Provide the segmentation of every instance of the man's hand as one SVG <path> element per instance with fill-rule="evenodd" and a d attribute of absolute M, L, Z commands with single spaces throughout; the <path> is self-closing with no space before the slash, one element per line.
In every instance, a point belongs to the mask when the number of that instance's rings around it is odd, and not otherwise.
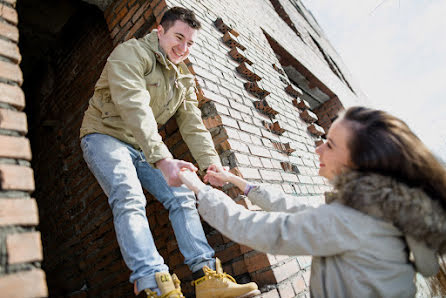
<path fill-rule="evenodd" d="M 186 168 L 194 172 L 198 170 L 192 163 L 181 160 L 169 158 L 165 158 L 156 162 L 156 168 L 160 169 L 166 181 L 169 186 L 177 187 L 181 186 L 182 183 L 178 175 L 181 168 Z"/>
<path fill-rule="evenodd" d="M 203 179 L 205 183 L 209 183 L 208 182 L 213 186 L 220 187 L 227 183 L 226 182 L 221 180 L 214 175 L 215 176 L 211 176 L 206 174 Z M 228 167 L 223 167 L 219 165 L 212 164 L 206 169 L 209 171 L 215 172 L 217 173 L 224 172 L 228 172 Z"/>

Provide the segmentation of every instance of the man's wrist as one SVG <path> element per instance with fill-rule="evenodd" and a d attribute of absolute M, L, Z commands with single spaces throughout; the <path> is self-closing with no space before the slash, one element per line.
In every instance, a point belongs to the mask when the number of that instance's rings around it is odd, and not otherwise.
<path fill-rule="evenodd" d="M 172 160 L 172 158 L 166 157 L 168 158 L 161 159 L 156 162 L 155 161 L 155 165 L 158 169 L 160 165 L 161 166 L 166 162 L 169 160 Z"/>

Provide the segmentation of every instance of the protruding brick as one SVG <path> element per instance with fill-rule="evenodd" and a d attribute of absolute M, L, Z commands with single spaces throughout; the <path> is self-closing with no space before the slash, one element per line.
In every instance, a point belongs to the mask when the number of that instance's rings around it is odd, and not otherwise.
<path fill-rule="evenodd" d="M 245 53 L 237 47 L 234 47 L 229 53 L 230 57 L 237 62 L 241 63 L 242 62 L 252 65 L 254 63 L 247 57 L 246 53 Z"/>
<path fill-rule="evenodd" d="M 299 99 L 293 99 L 293 101 L 292 101 L 294 106 L 301 110 L 310 109 L 310 106 L 308 102 L 302 99 L 298 100 Z"/>
<path fill-rule="evenodd" d="M 279 114 L 279 112 L 278 112 L 271 107 L 268 103 L 266 99 L 262 99 L 264 100 L 259 100 L 254 102 L 255 107 L 260 111 L 265 114 L 270 116 L 275 117 L 275 115 Z"/>
<path fill-rule="evenodd" d="M 22 112 L 17 112 L 5 109 L 0 109 L 0 128 L 3 129 L 15 130 L 24 134 L 27 132 L 27 121 L 26 114 Z"/>
<path fill-rule="evenodd" d="M 325 134 L 325 132 L 323 128 L 318 125 L 314 123 L 309 126 L 308 127 L 308 131 L 312 134 L 317 136 L 321 136 Z"/>
<path fill-rule="evenodd" d="M 32 191 L 35 189 L 33 173 L 33 170 L 30 168 L 22 166 L 5 164 L 0 164 L 0 189 L 5 190 L 15 190 Z"/>
<path fill-rule="evenodd" d="M 316 147 L 321 145 L 325 142 L 324 141 L 323 139 L 319 139 L 315 140 L 315 145 Z"/>
<path fill-rule="evenodd" d="M 286 92 L 290 95 L 296 98 L 297 98 L 303 95 L 303 93 L 298 87 L 292 86 L 290 83 L 285 89 Z"/>
<path fill-rule="evenodd" d="M 34 270 L 12 274 L 0 276 L 0 292 L 2 297 L 14 298 L 33 297 L 48 297 L 48 290 L 46 284 L 46 279 L 44 271 L 40 269 L 32 269 Z"/>
<path fill-rule="evenodd" d="M 214 22 L 214 24 L 219 31 L 224 34 L 225 33 L 229 31 L 231 31 L 231 27 L 225 24 L 225 22 L 219 16 Z"/>
<path fill-rule="evenodd" d="M 0 61 L 0 78 L 7 80 L 13 81 L 21 85 L 23 81 L 23 76 L 21 71 L 18 65 L 3 61 Z"/>
<path fill-rule="evenodd" d="M 271 93 L 261 88 L 257 82 L 247 82 L 243 84 L 246 90 L 255 96 L 261 99 L 262 99 L 269 95 Z"/>
<path fill-rule="evenodd" d="M 25 106 L 25 97 L 23 92 L 21 88 L 17 86 L 9 85 L 8 84 L 0 83 L 0 102 L 6 103 L 11 105 L 15 107 L 20 110 L 22 110 Z"/>
<path fill-rule="evenodd" d="M 30 232 L 28 233 L 23 233 L 13 234 L 7 235 L 6 240 L 6 244 L 8 256 L 8 264 L 16 264 L 35 261 L 41 261 L 43 258 L 41 239 L 40 232 Z"/>
<path fill-rule="evenodd" d="M 13 158 L 20 159 L 31 160 L 31 149 L 30 144 L 28 139 L 23 137 L 16 137 L 0 135 L 0 157 Z"/>
<path fill-rule="evenodd" d="M 232 49 L 236 47 L 237 47 L 244 51 L 245 49 L 246 51 L 246 47 L 240 44 L 237 38 L 229 32 L 226 32 L 222 38 L 224 43 Z"/>
<path fill-rule="evenodd" d="M 249 65 L 242 62 L 236 69 L 243 77 L 250 81 L 260 81 L 261 79 L 261 77 L 259 75 L 255 74 L 253 69 Z"/>
<path fill-rule="evenodd" d="M 13 225 L 35 225 L 39 224 L 37 202 L 33 199 L 16 199 L 0 198 L 0 226 Z"/>
<path fill-rule="evenodd" d="M 300 113 L 300 118 L 304 120 L 304 121 L 308 123 L 312 123 L 318 120 L 318 117 L 312 112 L 308 109 L 306 109 Z"/>

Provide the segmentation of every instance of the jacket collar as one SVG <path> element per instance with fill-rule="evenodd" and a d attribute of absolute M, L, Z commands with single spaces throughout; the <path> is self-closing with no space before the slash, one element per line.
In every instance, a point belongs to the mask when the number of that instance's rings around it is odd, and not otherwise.
<path fill-rule="evenodd" d="M 402 231 L 415 260 L 414 265 L 420 273 L 435 270 L 422 268 L 423 264 L 437 264 L 435 252 L 442 254 L 446 252 L 446 212 L 438 201 L 429 197 L 423 190 L 409 186 L 391 177 L 372 173 L 366 173 L 351 171 L 340 175 L 333 181 L 334 191 L 325 194 L 327 203 L 336 202 L 350 207 L 375 218 L 391 223 Z M 430 259 L 428 263 L 425 258 Z"/>

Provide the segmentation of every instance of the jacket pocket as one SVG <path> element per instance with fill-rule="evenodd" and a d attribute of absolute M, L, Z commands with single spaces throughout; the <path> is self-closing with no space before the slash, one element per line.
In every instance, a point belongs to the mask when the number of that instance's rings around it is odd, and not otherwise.
<path fill-rule="evenodd" d="M 115 103 L 109 102 L 105 102 L 107 103 L 103 103 L 103 105 L 101 109 L 102 113 L 102 117 L 103 119 L 106 118 L 120 116 L 114 104 Z"/>

